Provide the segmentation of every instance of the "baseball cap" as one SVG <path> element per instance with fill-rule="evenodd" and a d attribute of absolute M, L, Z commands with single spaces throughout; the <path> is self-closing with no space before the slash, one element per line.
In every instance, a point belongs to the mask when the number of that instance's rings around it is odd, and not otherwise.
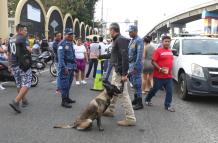
<path fill-rule="evenodd" d="M 65 30 L 65 34 L 70 35 L 74 35 L 74 33 L 72 29 L 73 28 L 66 28 Z"/>
<path fill-rule="evenodd" d="M 128 31 L 129 32 L 138 32 L 138 30 L 137 26 L 133 25 L 130 25 Z"/>

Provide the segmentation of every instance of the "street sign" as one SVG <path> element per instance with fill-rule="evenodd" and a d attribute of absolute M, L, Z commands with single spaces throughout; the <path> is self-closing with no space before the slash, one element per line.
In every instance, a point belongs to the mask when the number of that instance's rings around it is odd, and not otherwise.
<path fill-rule="evenodd" d="M 59 25 L 57 21 L 54 20 L 50 23 L 52 24 L 50 24 L 54 31 L 55 33 L 55 28 Z"/>

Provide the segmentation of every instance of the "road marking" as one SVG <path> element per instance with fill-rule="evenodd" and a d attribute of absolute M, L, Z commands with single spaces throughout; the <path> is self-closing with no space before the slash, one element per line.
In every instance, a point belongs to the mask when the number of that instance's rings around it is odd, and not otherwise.
<path fill-rule="evenodd" d="M 0 84 L 8 84 L 10 82 L 3 82 Z"/>

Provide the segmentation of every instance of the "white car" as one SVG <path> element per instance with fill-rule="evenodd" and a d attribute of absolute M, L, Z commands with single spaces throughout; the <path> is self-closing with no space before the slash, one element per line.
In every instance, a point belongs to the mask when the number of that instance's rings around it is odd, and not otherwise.
<path fill-rule="evenodd" d="M 180 97 L 185 100 L 192 95 L 213 95 L 218 96 L 218 38 L 200 37 L 178 37 L 173 39 L 172 38 L 171 46 L 173 53 L 174 57 L 173 70 L 173 78 L 178 82 L 180 93 Z"/>

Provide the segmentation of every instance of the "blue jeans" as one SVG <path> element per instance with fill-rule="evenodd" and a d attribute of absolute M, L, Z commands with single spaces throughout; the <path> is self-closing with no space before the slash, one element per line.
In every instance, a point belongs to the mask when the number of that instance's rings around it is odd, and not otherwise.
<path fill-rule="evenodd" d="M 154 78 L 154 85 L 153 87 L 149 92 L 146 98 L 145 99 L 146 102 L 150 102 L 152 98 L 156 95 L 157 91 L 161 89 L 163 87 L 165 88 L 166 92 L 165 101 L 164 106 L 165 104 L 165 108 L 167 108 L 171 106 L 172 98 L 172 87 L 173 85 L 172 80 L 171 78 L 163 79 L 158 78 Z"/>
<path fill-rule="evenodd" d="M 140 73 L 137 73 L 133 74 L 135 73 L 130 73 L 130 82 L 132 83 L 134 90 L 135 93 L 133 93 L 137 95 L 137 97 L 141 97 L 142 95 L 142 88 L 141 90 L 142 82 L 141 73 L 139 72 Z"/>
<path fill-rule="evenodd" d="M 67 98 L 69 97 L 69 93 L 73 80 L 74 74 L 74 70 L 69 69 L 71 70 L 69 70 L 69 74 L 65 75 L 64 73 L 64 69 L 59 69 L 59 71 L 57 79 L 57 85 L 59 90 L 60 90 L 62 97 L 63 98 Z"/>
<path fill-rule="evenodd" d="M 109 63 L 111 62 L 108 62 L 108 67 L 106 73 L 107 74 L 103 77 L 104 81 L 108 81 L 110 76 L 111 70 L 112 72 L 113 65 Z"/>

